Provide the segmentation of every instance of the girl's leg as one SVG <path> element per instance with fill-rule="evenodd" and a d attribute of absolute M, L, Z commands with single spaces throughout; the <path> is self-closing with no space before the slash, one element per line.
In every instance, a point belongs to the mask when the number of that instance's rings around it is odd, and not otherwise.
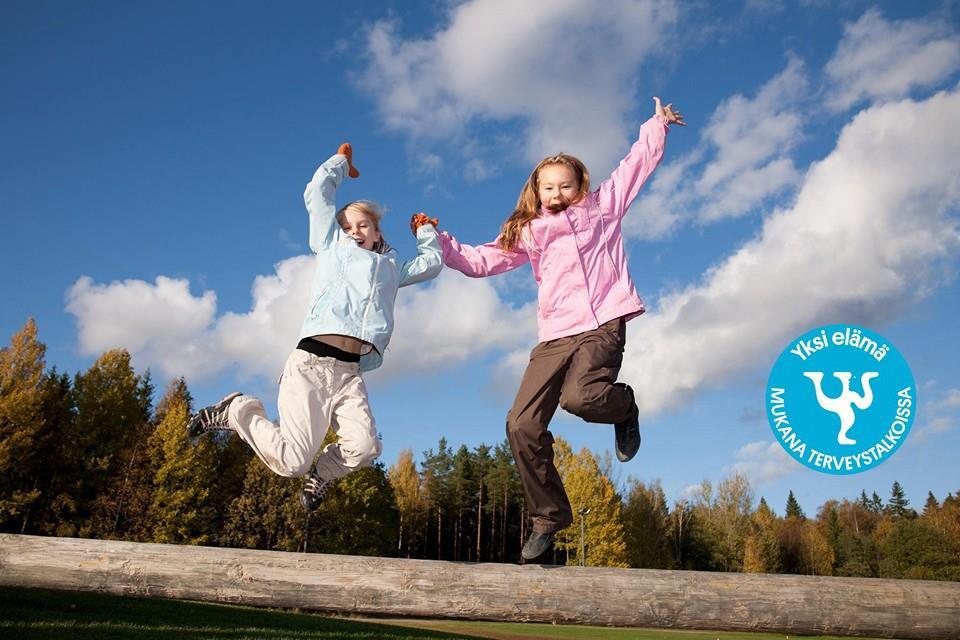
<path fill-rule="evenodd" d="M 357 364 L 337 362 L 335 366 L 337 384 L 340 389 L 332 403 L 331 425 L 338 437 L 338 441 L 327 446 L 316 460 L 315 471 L 320 480 L 334 480 L 344 476 L 357 469 L 370 466 L 381 453 L 381 443 L 377 436 L 375 422 L 369 406 L 367 391 Z"/>
<path fill-rule="evenodd" d="M 588 422 L 610 424 L 622 422 L 632 417 L 636 411 L 632 394 L 623 384 L 614 384 L 620 371 L 625 343 L 625 321 L 621 318 L 606 323 L 595 330 L 585 332 L 576 336 L 577 342 L 561 390 L 560 407 Z"/>
<path fill-rule="evenodd" d="M 281 379 L 278 400 L 279 422 L 275 423 L 267 418 L 261 400 L 247 396 L 241 396 L 232 402 L 229 409 L 231 425 L 236 427 L 238 434 L 270 469 L 281 476 L 294 477 L 306 474 L 325 437 L 332 413 L 331 390 L 334 386 L 333 358 L 319 358 L 303 351 L 294 350 L 287 360 Z"/>
<path fill-rule="evenodd" d="M 556 532 L 568 526 L 573 520 L 572 511 L 559 474 L 554 463 L 553 437 L 548 427 L 558 405 L 561 387 L 575 336 L 539 344 L 533 349 L 515 400 L 507 416 L 507 435 L 524 489 L 527 505 L 532 518 L 534 531 L 543 534 Z"/>

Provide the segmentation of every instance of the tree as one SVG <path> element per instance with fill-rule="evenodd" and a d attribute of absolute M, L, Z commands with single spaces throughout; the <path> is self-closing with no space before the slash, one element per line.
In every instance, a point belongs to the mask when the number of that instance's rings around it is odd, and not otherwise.
<path fill-rule="evenodd" d="M 761 497 L 757 508 L 750 516 L 749 532 L 744 543 L 744 552 L 743 571 L 749 573 L 777 573 L 781 568 L 779 541 L 779 524 L 776 516 L 769 507 L 765 499 Z"/>
<path fill-rule="evenodd" d="M 41 386 L 42 412 L 44 419 L 44 436 L 38 439 L 36 449 L 36 458 L 47 462 L 43 465 L 35 465 L 35 478 L 33 484 L 40 490 L 40 495 L 25 519 L 23 532 L 50 535 L 71 535 L 75 530 L 70 520 L 76 509 L 76 503 L 70 494 L 70 480 L 73 476 L 72 470 L 65 466 L 65 461 L 73 458 L 72 443 L 69 435 L 74 432 L 73 426 L 76 416 L 71 379 L 67 374 L 59 374 L 55 368 L 45 376 Z"/>
<path fill-rule="evenodd" d="M 154 472 L 154 493 L 149 509 L 149 517 L 152 524 L 152 542 L 181 544 L 209 544 L 216 539 L 217 522 L 212 487 L 216 482 L 217 443 L 215 438 L 203 437 L 193 444 L 186 434 L 186 426 L 190 416 L 190 395 L 182 378 L 172 381 L 160 404 L 162 417 L 149 444 Z"/>
<path fill-rule="evenodd" d="M 891 496 L 885 508 L 885 512 L 892 516 L 893 518 L 916 517 L 916 512 L 909 508 L 909 502 L 902 487 L 898 481 L 894 481 L 891 490 Z"/>
<path fill-rule="evenodd" d="M 805 515 L 793 493 L 790 489 L 788 496 L 785 509 L 785 518 L 793 517 L 801 520 L 805 519 Z"/>
<path fill-rule="evenodd" d="M 229 505 L 221 539 L 224 545 L 254 549 L 292 551 L 304 550 L 306 543 L 308 517 L 299 503 L 299 493 L 301 481 L 278 476 L 269 469 L 257 458 L 251 457 L 246 464 L 242 490 Z"/>
<path fill-rule="evenodd" d="M 399 520 L 398 527 L 397 552 L 408 557 L 414 557 L 424 541 L 424 530 L 428 513 L 428 506 L 421 483 L 421 479 L 413 459 L 413 453 L 409 448 L 400 453 L 397 462 L 388 470 L 388 480 L 396 497 Z"/>
<path fill-rule="evenodd" d="M 315 552 L 375 556 L 394 556 L 396 551 L 395 541 L 398 535 L 398 516 L 395 497 L 382 463 L 377 462 L 373 466 L 355 471 L 338 480 L 319 508 L 310 518 L 309 546 L 307 550 Z"/>
<path fill-rule="evenodd" d="M 36 455 L 46 425 L 42 411 L 43 405 L 42 387 L 45 364 L 45 345 L 37 341 L 37 330 L 33 319 L 28 319 L 23 328 L 12 337 L 10 346 L 0 350 L 0 531 L 22 532 L 27 526 L 27 512 L 40 495 L 36 485 L 38 467 L 47 463 Z"/>
<path fill-rule="evenodd" d="M 124 349 L 105 352 L 85 373 L 75 375 L 73 386 L 75 417 L 67 426 L 71 431 L 62 434 L 61 461 L 62 485 L 72 512 L 63 511 L 59 525 L 63 535 L 90 537 L 110 535 L 113 526 L 111 490 L 114 477 L 125 472 L 126 452 L 142 437 L 144 424 L 149 419 L 152 387 L 148 377 L 138 376 L 132 368 L 129 355 Z"/>
<path fill-rule="evenodd" d="M 491 549 L 489 560 L 505 562 L 510 558 L 517 558 L 525 534 L 526 516 L 523 490 L 508 442 L 504 440 L 493 449 L 492 468 L 487 472 L 487 505 L 490 512 L 490 533 Z"/>
<path fill-rule="evenodd" d="M 452 455 L 445 438 L 440 438 L 436 454 L 431 448 L 423 454 L 424 484 L 426 491 L 426 497 L 431 513 L 430 523 L 427 528 L 428 538 L 428 548 L 430 543 L 435 540 L 435 556 L 438 560 L 449 556 L 445 551 L 445 541 L 450 541 L 450 536 L 445 534 L 450 522 L 444 518 L 450 513 L 448 506 L 451 494 L 450 479 L 452 464 Z"/>
<path fill-rule="evenodd" d="M 725 571 L 740 571 L 744 557 L 744 545 L 749 533 L 750 525 L 749 519 L 753 498 L 751 489 L 747 479 L 737 473 L 721 481 L 715 492 L 709 481 L 704 481 L 698 491 L 694 494 L 695 512 L 702 525 L 701 535 L 705 536 L 711 555 L 710 568 Z"/>
<path fill-rule="evenodd" d="M 668 569 L 673 567 L 670 530 L 670 516 L 664 492 L 658 480 L 648 486 L 639 481 L 633 480 L 623 511 L 624 529 L 630 567 Z"/>
<path fill-rule="evenodd" d="M 574 455 L 568 443 L 560 437 L 554 443 L 555 460 L 576 518 L 580 510 L 586 508 L 590 510 L 584 522 L 586 555 L 584 564 L 590 566 L 629 567 L 622 519 L 622 502 L 611 481 L 601 470 L 599 460 L 586 448 Z M 580 521 L 576 519 L 574 525 L 558 533 L 555 539 L 557 550 L 566 554 L 568 564 L 578 564 L 580 560 Z"/>

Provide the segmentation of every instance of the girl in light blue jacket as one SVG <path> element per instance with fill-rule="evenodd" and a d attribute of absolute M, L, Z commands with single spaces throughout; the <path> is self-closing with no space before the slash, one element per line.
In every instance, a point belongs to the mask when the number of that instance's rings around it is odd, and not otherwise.
<path fill-rule="evenodd" d="M 312 293 L 297 347 L 288 358 L 281 377 L 278 400 L 279 422 L 268 420 L 261 400 L 236 392 L 194 414 L 187 428 L 191 438 L 210 431 L 235 431 L 273 472 L 286 477 L 306 476 L 300 500 L 309 512 L 317 507 L 335 480 L 369 464 L 382 452 L 361 373 L 380 366 L 393 329 L 393 309 L 398 288 L 433 278 L 442 270 L 441 252 L 434 221 L 419 213 L 410 221 L 417 243 L 417 256 L 408 262 L 399 261 L 396 251 L 387 244 L 380 229 L 382 211 L 376 203 L 361 200 L 349 203 L 337 212 L 334 202 L 335 191 L 346 175 L 357 177 L 350 144 L 343 144 L 335 155 L 321 165 L 307 186 L 304 198 L 310 221 L 310 246 L 316 257 Z M 316 456 L 331 426 L 339 439 Z"/>

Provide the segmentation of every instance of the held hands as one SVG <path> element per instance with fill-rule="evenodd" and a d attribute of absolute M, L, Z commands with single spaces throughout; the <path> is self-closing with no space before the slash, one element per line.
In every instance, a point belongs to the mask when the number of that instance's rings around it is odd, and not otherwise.
<path fill-rule="evenodd" d="M 681 113 L 673 110 L 672 103 L 668 103 L 666 106 L 662 106 L 660 98 L 655 96 L 653 99 L 655 103 L 655 115 L 659 115 L 665 118 L 668 124 L 676 124 L 682 126 L 686 126 Z"/>
<path fill-rule="evenodd" d="M 410 227 L 413 234 L 416 236 L 418 228 L 426 224 L 430 224 L 437 228 L 439 223 L 438 218 L 430 218 L 424 213 L 420 212 L 415 214 L 411 218 Z"/>

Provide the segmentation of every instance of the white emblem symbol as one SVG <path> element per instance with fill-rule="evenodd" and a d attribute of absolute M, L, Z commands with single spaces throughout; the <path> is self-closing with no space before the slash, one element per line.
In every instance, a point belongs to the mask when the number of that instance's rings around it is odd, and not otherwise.
<path fill-rule="evenodd" d="M 824 374 L 823 372 L 806 372 L 802 374 L 813 382 L 817 400 L 821 407 L 838 415 L 840 419 L 840 428 L 837 438 L 838 443 L 844 445 L 856 444 L 856 440 L 849 438 L 847 433 L 854 423 L 856 418 L 853 409 L 853 405 L 862 410 L 869 408 L 873 401 L 873 393 L 869 382 L 879 376 L 879 372 L 867 372 L 862 374 L 860 379 L 863 395 L 850 390 L 851 372 L 834 372 L 833 375 L 842 382 L 843 390 L 839 397 L 833 398 L 827 397 L 823 392 L 821 384 Z"/>

